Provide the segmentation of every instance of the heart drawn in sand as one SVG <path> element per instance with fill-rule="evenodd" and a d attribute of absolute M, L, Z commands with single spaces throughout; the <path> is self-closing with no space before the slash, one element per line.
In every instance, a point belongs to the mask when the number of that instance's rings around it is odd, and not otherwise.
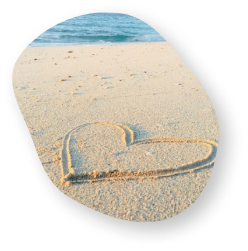
<path fill-rule="evenodd" d="M 202 139 L 172 138 L 149 138 L 137 140 L 137 136 L 133 130 L 128 126 L 120 123 L 106 122 L 96 122 L 79 126 L 73 129 L 64 136 L 61 154 L 62 183 L 69 184 L 76 182 L 87 182 L 108 181 L 133 179 L 137 178 L 141 179 L 146 178 L 158 178 L 182 174 L 213 166 L 215 159 L 218 144 L 214 141 Z M 185 158 L 175 159 L 178 154 Z"/>

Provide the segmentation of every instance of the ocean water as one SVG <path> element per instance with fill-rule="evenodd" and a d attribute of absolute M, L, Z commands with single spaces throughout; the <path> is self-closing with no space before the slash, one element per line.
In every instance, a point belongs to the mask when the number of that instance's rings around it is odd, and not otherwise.
<path fill-rule="evenodd" d="M 29 46 L 35 47 L 36 46 L 42 46 L 87 45 L 93 44 L 97 45 L 125 43 L 151 42 L 160 41 L 165 41 L 163 37 L 147 24 L 136 18 L 125 14 L 109 13 L 95 13 L 80 16 L 67 20 L 56 25 L 46 31 L 36 38 Z"/>

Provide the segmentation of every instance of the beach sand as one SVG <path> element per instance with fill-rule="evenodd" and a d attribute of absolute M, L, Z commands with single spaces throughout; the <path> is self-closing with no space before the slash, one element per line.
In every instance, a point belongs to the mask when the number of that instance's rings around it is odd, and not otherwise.
<path fill-rule="evenodd" d="M 214 109 L 209 98 L 201 85 L 177 54 L 167 42 L 98 46 L 36 47 L 26 48 L 17 61 L 13 73 L 13 85 L 17 101 L 33 140 L 41 162 L 50 179 L 62 192 L 77 201 L 93 209 L 111 216 L 127 220 L 140 221 L 157 221 L 172 217 L 188 208 L 199 196 L 206 185 L 212 170 L 218 139 L 218 124 Z M 165 138 L 173 139 L 170 143 Z M 109 122 L 101 124 L 97 122 Z"/>

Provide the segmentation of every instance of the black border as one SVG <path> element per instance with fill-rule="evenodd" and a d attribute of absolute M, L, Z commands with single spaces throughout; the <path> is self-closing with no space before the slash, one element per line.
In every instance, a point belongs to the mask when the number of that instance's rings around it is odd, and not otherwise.
<path fill-rule="evenodd" d="M 8 104 L 9 108 L 5 108 L 6 112 L 12 114 L 9 116 L 12 129 L 25 156 L 30 163 L 29 170 L 37 188 L 42 193 L 46 203 L 52 207 L 54 211 L 60 214 L 74 225 L 80 223 L 92 230 L 90 232 L 105 234 L 107 238 L 118 238 L 129 243 L 144 244 L 148 245 L 169 243 L 173 244 L 182 243 L 193 239 L 194 235 L 201 234 L 200 229 L 204 233 L 204 227 L 208 224 L 212 225 L 220 220 L 221 215 L 213 221 L 219 211 L 227 209 L 226 201 L 230 201 L 229 197 L 233 195 L 240 173 L 239 167 L 243 152 L 241 147 L 244 142 L 242 128 L 240 125 L 241 117 L 237 106 L 233 97 L 224 86 L 225 82 L 220 78 L 215 70 L 202 56 L 197 53 L 197 48 L 192 47 L 192 43 L 184 35 L 182 31 L 171 23 L 168 19 L 165 19 L 149 9 L 136 6 L 112 4 L 113 5 L 103 4 L 102 5 L 86 7 L 84 11 L 77 9 L 80 14 L 98 11 L 117 11 L 132 15 L 143 20 L 160 32 L 173 47 L 199 80 L 209 95 L 215 107 L 219 119 L 220 133 L 218 153 L 214 169 L 206 188 L 198 200 L 187 210 L 183 213 L 164 222 L 150 223 L 135 223 L 123 221 L 102 215 L 82 206 L 65 196 L 59 191 L 54 186 L 48 178 L 45 173 L 34 150 L 34 147 L 26 126 L 15 100 L 11 84 L 11 75 L 14 64 L 18 56 L 28 43 L 47 28 L 63 20 L 75 15 L 75 13 L 65 13 L 61 14 L 61 18 L 53 23 L 45 22 L 40 26 L 38 32 L 36 27 L 31 27 L 37 32 L 26 37 L 19 48 L 11 56 L 9 62 L 7 60 L 4 76 L 6 85 L 4 86 L 5 104 Z M 21 136 L 21 140 L 17 139 Z M 47 202 L 51 200 L 51 204 Z"/>

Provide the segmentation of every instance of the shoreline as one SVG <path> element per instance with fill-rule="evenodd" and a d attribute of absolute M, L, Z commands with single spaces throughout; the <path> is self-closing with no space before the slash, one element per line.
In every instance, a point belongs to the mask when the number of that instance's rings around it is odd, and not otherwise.
<path fill-rule="evenodd" d="M 169 43 L 166 40 L 164 41 L 152 41 L 142 42 L 144 41 L 136 42 L 123 42 L 113 43 L 109 43 L 89 44 L 75 44 L 71 43 L 65 44 L 44 45 L 36 46 L 30 45 L 29 44 L 27 48 L 48 48 L 53 47 L 51 48 L 61 47 L 78 46 L 111 46 L 121 45 L 136 44 L 144 44 L 161 43 Z"/>

